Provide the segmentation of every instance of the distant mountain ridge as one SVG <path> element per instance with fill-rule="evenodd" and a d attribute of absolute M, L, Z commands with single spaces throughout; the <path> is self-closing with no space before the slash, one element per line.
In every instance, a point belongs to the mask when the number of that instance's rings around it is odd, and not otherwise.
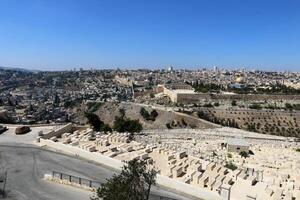
<path fill-rule="evenodd" d="M 33 70 L 21 68 L 15 67 L 8 67 L 0 66 L 0 70 L 9 70 L 13 71 L 28 72 L 37 72 L 40 70 Z"/>

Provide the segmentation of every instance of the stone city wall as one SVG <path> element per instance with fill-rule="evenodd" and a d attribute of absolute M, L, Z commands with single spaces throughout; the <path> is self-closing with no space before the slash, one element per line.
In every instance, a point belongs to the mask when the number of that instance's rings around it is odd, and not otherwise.
<path fill-rule="evenodd" d="M 157 92 L 156 91 L 151 89 L 150 90 L 138 91 L 134 91 L 133 95 L 134 97 L 135 98 L 141 96 L 149 96 L 152 92 L 153 94 Z"/>
<path fill-rule="evenodd" d="M 164 87 L 163 93 L 168 96 L 170 97 L 171 101 L 178 103 L 198 103 L 204 100 L 225 100 L 232 101 L 230 100 L 250 101 L 268 101 L 272 100 L 281 101 L 300 101 L 300 95 L 282 95 L 254 94 L 221 94 L 199 93 L 177 93 L 173 90 Z"/>
<path fill-rule="evenodd" d="M 177 94 L 175 92 L 164 87 L 163 93 L 169 97 L 170 98 L 172 102 L 177 102 Z"/>

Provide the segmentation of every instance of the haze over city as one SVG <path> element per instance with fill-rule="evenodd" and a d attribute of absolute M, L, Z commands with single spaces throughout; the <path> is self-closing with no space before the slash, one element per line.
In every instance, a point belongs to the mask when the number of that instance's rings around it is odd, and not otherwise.
<path fill-rule="evenodd" d="M 160 1 L 156 0 L 148 1 L 141 1 L 135 0 L 129 1 L 105 0 L 101 1 L 91 0 L 87 1 L 79 0 L 75 1 L 67 0 L 56 1 L 44 0 L 0 0 L 0 24 L 1 28 L 0 37 L 0 66 L 13 67 L 21 67 L 29 69 L 48 70 L 66 70 L 75 68 L 126 68 L 130 69 L 143 68 L 164 68 L 171 65 L 176 68 L 189 69 L 217 66 L 231 69 L 245 67 L 249 69 L 299 71 L 300 41 L 298 37 L 300 33 L 300 15 L 299 10 L 300 2 L 295 0 L 279 1 L 260 0 L 246 1 L 231 0 L 225 1 L 198 1 L 192 0 L 186 1 L 170 0 Z"/>

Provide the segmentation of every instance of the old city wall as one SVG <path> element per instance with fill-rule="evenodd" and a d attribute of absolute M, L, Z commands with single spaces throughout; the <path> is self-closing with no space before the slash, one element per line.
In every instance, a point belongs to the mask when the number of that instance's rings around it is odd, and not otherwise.
<path fill-rule="evenodd" d="M 177 94 L 173 91 L 166 88 L 165 87 L 163 91 L 164 93 L 164 94 L 168 96 L 171 100 L 173 102 L 177 102 L 178 101 L 177 98 Z"/>
<path fill-rule="evenodd" d="M 178 92 L 176 100 L 177 98 L 177 101 L 175 102 L 180 103 L 199 103 L 201 101 L 207 101 L 212 99 L 210 94 L 191 93 L 189 94 L 179 93 Z"/>
<path fill-rule="evenodd" d="M 212 94 L 211 97 L 212 99 L 229 100 L 233 100 L 252 101 L 259 101 L 272 100 L 281 101 L 279 100 L 288 101 L 300 101 L 300 95 L 276 95 L 258 94 L 236 94 L 232 95 L 220 94 Z"/>
<path fill-rule="evenodd" d="M 133 93 L 134 98 L 141 96 L 147 96 L 148 94 L 148 96 L 152 93 L 156 93 L 156 91 L 151 89 L 152 90 L 138 91 L 134 91 L 134 95 Z"/>

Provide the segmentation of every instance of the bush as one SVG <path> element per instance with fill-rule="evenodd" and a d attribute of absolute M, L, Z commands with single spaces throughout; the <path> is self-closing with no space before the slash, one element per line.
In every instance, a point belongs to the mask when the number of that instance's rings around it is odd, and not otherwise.
<path fill-rule="evenodd" d="M 142 161 L 134 160 L 128 161 L 128 165 L 125 165 L 119 175 L 114 174 L 111 179 L 107 179 L 107 182 L 101 185 L 97 190 L 94 197 L 91 198 L 91 200 L 98 200 L 102 199 L 107 200 L 121 200 L 119 199 L 126 200 L 148 200 L 150 193 L 152 185 L 155 185 L 156 181 L 156 176 L 157 172 L 153 169 L 149 169 L 146 162 Z"/>
<path fill-rule="evenodd" d="M 88 112 L 92 113 L 98 110 L 99 110 L 99 108 L 104 104 L 101 102 L 91 102 L 87 104 L 87 108 Z"/>
<path fill-rule="evenodd" d="M 232 100 L 231 105 L 233 106 L 237 106 L 237 104 L 236 100 Z"/>
<path fill-rule="evenodd" d="M 254 155 L 254 152 L 251 150 L 249 150 L 249 155 Z"/>
<path fill-rule="evenodd" d="M 220 104 L 217 102 L 215 102 L 214 105 L 216 107 L 218 107 Z"/>
<path fill-rule="evenodd" d="M 286 103 L 285 105 L 286 109 L 293 110 L 300 110 L 300 104 L 294 104 Z"/>
<path fill-rule="evenodd" d="M 158 115 L 158 113 L 155 109 L 153 110 L 152 110 L 150 115 L 152 118 L 153 120 L 154 118 L 153 122 L 155 120 Z"/>
<path fill-rule="evenodd" d="M 215 107 L 210 103 L 206 103 L 202 106 L 205 107 L 206 107 L 210 108 Z"/>
<path fill-rule="evenodd" d="M 182 120 L 181 118 L 182 125 L 186 127 L 188 125 L 183 118 Z"/>
<path fill-rule="evenodd" d="M 139 120 L 131 120 L 131 119 L 118 116 L 116 116 L 115 119 L 113 127 L 114 129 L 115 130 L 119 132 L 128 132 L 130 133 L 141 132 L 143 128 L 141 122 L 140 124 Z"/>
<path fill-rule="evenodd" d="M 143 106 L 140 110 L 140 113 L 144 119 L 148 121 L 149 120 L 155 121 L 155 120 L 158 115 L 157 111 L 155 109 L 151 111 L 150 115 L 149 113 Z"/>
<path fill-rule="evenodd" d="M 196 92 L 207 93 L 207 92 L 216 91 L 220 91 L 222 89 L 222 85 L 218 85 L 213 83 L 206 83 L 208 84 L 202 83 L 197 84 L 193 85 L 194 88 Z"/>
<path fill-rule="evenodd" d="M 245 158 L 249 157 L 249 154 L 247 152 L 243 151 L 242 150 L 239 154 L 240 156 Z"/>
<path fill-rule="evenodd" d="M 166 126 L 168 129 L 172 129 L 172 127 L 170 123 L 167 123 Z"/>
<path fill-rule="evenodd" d="M 85 113 L 85 117 L 87 118 L 88 122 L 92 127 L 93 125 L 93 130 L 96 131 L 111 132 L 112 130 L 109 125 L 104 123 L 104 122 L 100 120 L 99 116 L 93 113 Z"/>
<path fill-rule="evenodd" d="M 238 167 L 231 162 L 230 163 L 226 163 L 225 167 L 234 171 L 234 170 L 238 169 L 236 168 Z"/>
<path fill-rule="evenodd" d="M 262 109 L 261 105 L 259 104 L 253 104 L 248 107 L 251 109 L 257 109 L 258 110 Z"/>
<path fill-rule="evenodd" d="M 148 119 L 150 116 L 149 112 L 143 107 L 140 109 L 140 113 L 143 118 L 147 120 L 148 120 Z"/>
<path fill-rule="evenodd" d="M 256 128 L 255 124 L 248 124 L 247 129 L 247 130 L 252 132 L 256 132 Z"/>

